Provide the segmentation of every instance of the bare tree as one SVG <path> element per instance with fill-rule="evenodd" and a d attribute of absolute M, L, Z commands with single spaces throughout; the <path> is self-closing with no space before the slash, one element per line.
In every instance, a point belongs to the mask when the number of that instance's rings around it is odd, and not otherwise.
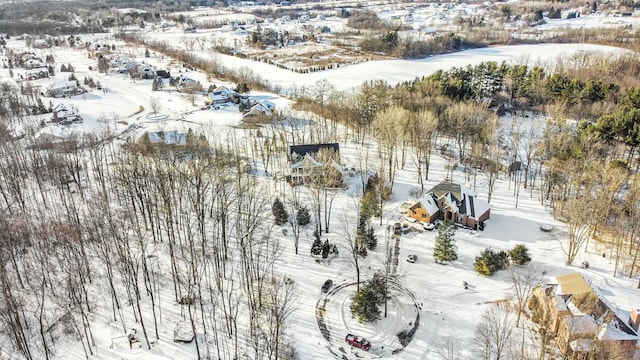
<path fill-rule="evenodd" d="M 589 226 L 588 222 L 592 214 L 593 201 L 584 196 L 583 197 L 567 200 L 562 207 L 562 217 L 568 227 L 568 239 L 560 242 L 562 250 L 566 256 L 565 265 L 571 265 L 587 240 L 589 236 Z"/>
<path fill-rule="evenodd" d="M 461 358 L 461 353 L 462 343 L 452 336 L 449 336 L 442 338 L 435 348 L 435 353 L 443 360 L 457 360 Z"/>
<path fill-rule="evenodd" d="M 503 304 L 492 304 L 481 314 L 480 322 L 476 327 L 474 337 L 472 341 L 472 346 L 476 354 L 478 359 L 489 360 L 498 360 L 507 358 L 510 340 L 513 329 L 513 315 L 506 310 Z"/>
<path fill-rule="evenodd" d="M 394 105 L 378 113 L 375 117 L 373 124 L 376 136 L 380 143 L 380 157 L 386 164 L 387 169 L 386 173 L 388 176 L 391 190 L 393 186 L 397 161 L 396 154 L 398 146 L 402 140 L 409 117 L 410 113 L 405 109 L 399 106 Z"/>
<path fill-rule="evenodd" d="M 161 108 L 161 104 L 159 98 L 153 97 L 152 96 L 149 100 L 149 105 L 155 116 L 157 113 Z"/>
<path fill-rule="evenodd" d="M 509 274 L 512 284 L 513 294 L 517 310 L 515 326 L 519 326 L 521 315 L 524 311 L 529 299 L 533 292 L 533 289 L 542 282 L 542 275 L 535 270 L 530 263 L 526 265 L 512 265 L 509 269 Z"/>

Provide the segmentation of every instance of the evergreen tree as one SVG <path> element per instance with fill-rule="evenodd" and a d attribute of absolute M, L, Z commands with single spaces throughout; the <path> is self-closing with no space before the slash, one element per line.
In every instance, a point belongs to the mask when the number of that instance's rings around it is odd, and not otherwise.
<path fill-rule="evenodd" d="M 524 244 L 517 244 L 514 248 L 509 251 L 508 254 L 512 262 L 517 265 L 523 265 L 528 263 L 532 260 L 529 254 L 528 249 Z"/>
<path fill-rule="evenodd" d="M 310 222 L 311 217 L 310 216 L 309 211 L 306 207 L 302 207 L 298 212 L 296 218 L 297 223 L 302 226 L 309 224 Z"/>
<path fill-rule="evenodd" d="M 73 66 L 69 63 L 67 65 L 67 70 L 68 72 L 72 72 L 72 74 L 75 70 Z"/>
<path fill-rule="evenodd" d="M 54 76 L 55 74 L 55 70 L 53 66 L 49 64 L 48 69 L 49 76 Z"/>
<path fill-rule="evenodd" d="M 327 258 L 331 249 L 331 247 L 327 239 L 322 246 L 322 258 L 325 259 Z"/>
<path fill-rule="evenodd" d="M 373 227 L 369 227 L 369 228 L 366 235 L 366 244 L 369 250 L 374 250 L 377 246 L 377 237 L 374 231 Z"/>
<path fill-rule="evenodd" d="M 446 222 L 440 226 L 438 230 L 438 235 L 435 241 L 434 249 L 434 253 L 433 253 L 436 263 L 441 264 L 457 260 L 457 249 L 455 244 L 455 240 L 453 237 L 455 230 L 453 226 Z"/>
<path fill-rule="evenodd" d="M 508 257 L 507 253 L 503 251 L 495 252 L 489 248 L 483 250 L 480 255 L 476 256 L 474 263 L 474 268 L 478 273 L 482 275 L 489 276 L 493 275 L 496 271 L 505 269 L 508 264 Z"/>
<path fill-rule="evenodd" d="M 145 57 L 148 58 L 150 57 L 150 53 L 148 49 L 145 49 Z"/>
<path fill-rule="evenodd" d="M 275 218 L 275 222 L 277 225 L 281 225 L 287 223 L 288 219 L 288 214 L 282 202 L 279 198 L 276 198 L 272 206 L 272 212 Z"/>
<path fill-rule="evenodd" d="M 66 72 L 68 71 L 66 65 L 62 64 L 60 67 L 60 72 Z"/>
<path fill-rule="evenodd" d="M 388 297 L 387 287 L 385 283 L 385 279 L 383 273 L 376 273 L 372 279 L 364 283 L 354 295 L 350 309 L 353 315 L 358 318 L 359 322 L 373 322 L 379 320 L 381 317 L 381 311 L 379 306 L 383 304 Z"/>
<path fill-rule="evenodd" d="M 311 255 L 321 255 L 323 250 L 323 245 L 319 237 L 316 237 L 312 245 L 311 250 Z"/>

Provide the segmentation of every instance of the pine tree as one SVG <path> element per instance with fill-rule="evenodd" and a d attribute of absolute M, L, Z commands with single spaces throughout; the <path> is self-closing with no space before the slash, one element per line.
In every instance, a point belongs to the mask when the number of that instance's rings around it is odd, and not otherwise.
<path fill-rule="evenodd" d="M 306 207 L 302 207 L 298 212 L 296 218 L 298 224 L 302 226 L 306 225 L 310 223 L 310 216 L 309 211 Z"/>
<path fill-rule="evenodd" d="M 509 251 L 508 254 L 512 262 L 517 265 L 524 265 L 528 263 L 532 260 L 529 254 L 528 249 L 524 244 L 517 244 L 514 248 Z"/>
<path fill-rule="evenodd" d="M 385 284 L 384 274 L 380 273 L 376 273 L 372 279 L 364 283 L 356 293 L 353 298 L 350 308 L 352 314 L 358 318 L 359 322 L 373 322 L 379 320 L 381 317 L 381 312 L 379 306 L 384 303 L 388 296 L 387 287 Z"/>
<path fill-rule="evenodd" d="M 281 225 L 287 223 L 288 219 L 288 214 L 282 202 L 279 198 L 276 198 L 272 206 L 272 212 L 275 218 L 275 222 L 277 225 Z"/>
<path fill-rule="evenodd" d="M 324 243 L 322 246 L 322 258 L 325 259 L 327 258 L 331 249 L 331 247 L 327 239 Z"/>
<path fill-rule="evenodd" d="M 455 240 L 453 237 L 455 229 L 453 226 L 445 222 L 438 230 L 439 232 L 435 242 L 433 255 L 436 263 L 441 264 L 457 260 L 457 249 L 455 245 Z"/>
<path fill-rule="evenodd" d="M 66 72 L 68 71 L 66 66 L 63 64 L 60 66 L 60 72 Z"/>
<path fill-rule="evenodd" d="M 377 237 L 374 231 L 373 227 L 369 227 L 369 228 L 366 235 L 366 244 L 369 250 L 374 250 L 377 246 Z"/>
<path fill-rule="evenodd" d="M 316 229 L 313 234 L 315 238 L 311 248 L 311 254 L 314 255 L 318 255 L 322 254 L 323 246 L 319 235 L 317 229 Z"/>

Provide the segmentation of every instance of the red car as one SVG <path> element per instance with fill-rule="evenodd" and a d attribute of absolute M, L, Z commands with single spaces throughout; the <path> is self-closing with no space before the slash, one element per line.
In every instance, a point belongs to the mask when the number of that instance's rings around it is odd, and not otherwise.
<path fill-rule="evenodd" d="M 369 341 L 365 339 L 352 334 L 348 334 L 345 338 L 345 341 L 350 345 L 364 350 L 367 351 L 371 348 L 371 344 Z"/>

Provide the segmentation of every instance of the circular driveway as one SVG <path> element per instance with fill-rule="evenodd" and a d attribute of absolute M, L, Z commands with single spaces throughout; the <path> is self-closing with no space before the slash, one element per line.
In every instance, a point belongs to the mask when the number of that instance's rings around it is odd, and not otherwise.
<path fill-rule="evenodd" d="M 390 279 L 389 284 L 390 298 L 387 303 L 387 318 L 384 317 L 384 305 L 381 306 L 382 318 L 375 323 L 366 323 L 362 324 L 352 317 L 350 309 L 351 299 L 356 289 L 356 282 L 336 285 L 319 299 L 316 308 L 316 315 L 318 326 L 323 336 L 328 343 L 327 348 L 337 359 L 374 359 L 391 356 L 402 352 L 412 339 L 419 325 L 421 305 L 417 302 L 414 294 L 404 286 Z M 366 338 L 372 345 L 371 349 L 367 351 L 352 347 L 345 342 L 344 338 L 349 333 Z M 402 341 L 397 335 L 402 333 Z"/>

